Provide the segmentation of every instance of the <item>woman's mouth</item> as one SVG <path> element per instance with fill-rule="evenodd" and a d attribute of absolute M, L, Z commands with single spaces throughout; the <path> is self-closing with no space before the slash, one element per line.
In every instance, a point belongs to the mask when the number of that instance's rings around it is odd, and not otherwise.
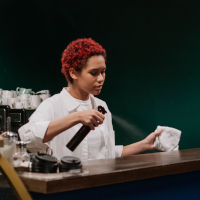
<path fill-rule="evenodd" d="M 98 86 L 95 88 L 99 90 L 102 89 L 102 84 L 101 86 Z"/>

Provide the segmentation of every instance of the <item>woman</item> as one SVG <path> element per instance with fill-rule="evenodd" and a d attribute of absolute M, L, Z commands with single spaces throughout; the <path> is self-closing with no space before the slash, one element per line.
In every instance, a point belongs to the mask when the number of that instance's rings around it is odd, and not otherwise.
<path fill-rule="evenodd" d="M 62 72 L 65 76 L 69 84 L 67 88 L 63 88 L 60 94 L 55 95 L 41 103 L 40 105 L 30 118 L 28 123 L 19 129 L 20 138 L 24 141 L 29 141 L 28 148 L 31 152 L 35 152 L 45 150 L 47 146 L 51 146 L 53 150 L 53 155 L 57 157 L 59 160 L 64 156 L 75 156 L 81 158 L 81 160 L 112 158 L 131 155 L 147 150 L 155 149 L 153 145 L 156 136 L 162 132 L 153 132 L 148 137 L 141 141 L 127 146 L 115 146 L 115 137 L 112 122 L 112 116 L 105 102 L 93 96 L 100 94 L 103 85 L 105 80 L 106 62 L 106 51 L 97 43 L 90 38 L 88 39 L 79 39 L 69 44 L 62 54 Z M 89 133 L 76 149 L 73 153 L 65 146 L 83 124 L 88 126 L 92 129 Z M 103 106 L 107 112 L 105 115 L 96 110 L 99 105 Z"/>

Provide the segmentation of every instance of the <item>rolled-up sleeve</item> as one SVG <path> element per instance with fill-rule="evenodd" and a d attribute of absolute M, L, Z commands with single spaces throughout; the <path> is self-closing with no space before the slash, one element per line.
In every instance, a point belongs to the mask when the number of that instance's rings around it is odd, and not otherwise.
<path fill-rule="evenodd" d="M 50 122 L 51 121 L 53 120 L 53 107 L 50 103 L 49 101 L 44 101 L 33 114 L 30 118 L 28 123 L 23 126 L 18 130 L 20 137 L 22 141 L 27 142 L 27 149 L 32 152 L 42 151 L 46 149 L 48 145 L 48 141 L 47 143 L 43 143 L 43 139 L 44 137 Z"/>
<path fill-rule="evenodd" d="M 115 148 L 115 157 L 121 157 L 123 149 L 123 145 L 116 145 Z"/>

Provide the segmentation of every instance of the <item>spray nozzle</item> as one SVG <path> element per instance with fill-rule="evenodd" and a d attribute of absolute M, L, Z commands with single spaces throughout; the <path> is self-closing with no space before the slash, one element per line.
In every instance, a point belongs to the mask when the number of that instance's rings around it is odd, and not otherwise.
<path fill-rule="evenodd" d="M 104 107 L 100 106 L 98 106 L 98 111 L 102 113 L 103 114 L 107 113 L 107 112 Z"/>

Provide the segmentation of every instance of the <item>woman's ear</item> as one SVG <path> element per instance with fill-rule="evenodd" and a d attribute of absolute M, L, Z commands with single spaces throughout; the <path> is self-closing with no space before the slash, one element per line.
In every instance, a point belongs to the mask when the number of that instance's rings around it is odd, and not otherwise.
<path fill-rule="evenodd" d="M 77 73 L 75 69 L 74 68 L 70 68 L 69 71 L 69 73 L 72 79 L 77 79 L 78 77 L 77 78 Z"/>

